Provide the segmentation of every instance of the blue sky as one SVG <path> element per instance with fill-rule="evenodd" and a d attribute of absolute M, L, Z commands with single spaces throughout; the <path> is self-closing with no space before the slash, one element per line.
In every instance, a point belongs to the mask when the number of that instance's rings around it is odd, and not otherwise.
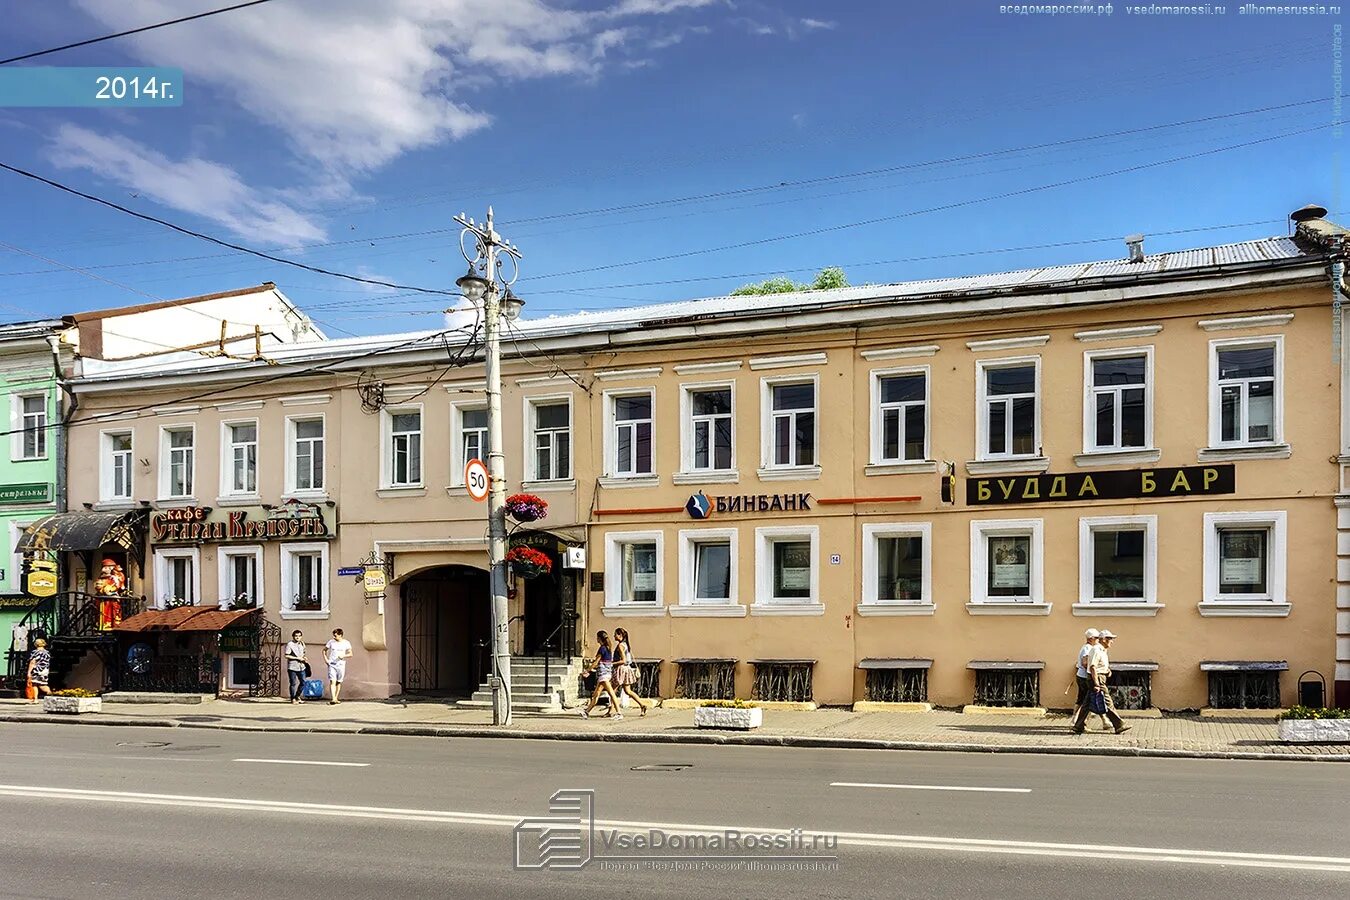
<path fill-rule="evenodd" d="M 185 69 L 185 104 L 161 110 L 0 110 L 0 159 L 182 225 L 324 267 L 406 284 L 447 289 L 463 270 L 452 215 L 495 206 L 501 230 L 526 253 L 518 290 L 530 316 L 712 295 L 779 272 L 806 279 L 821 266 L 842 264 L 855 284 L 1123 256 L 1119 235 L 1142 230 L 1151 252 L 1284 233 L 1286 213 L 1309 201 L 1345 210 L 1339 178 L 1345 163 L 1328 102 L 1029 150 L 1016 149 L 1332 96 L 1333 16 L 1219 16 L 1139 16 L 1114 3 L 1113 16 L 1004 16 L 997 3 L 765 2 L 758 0 L 275 0 L 264 5 L 35 60 L 45 65 L 170 65 Z M 0 249 L 0 320 L 14 320 L 224 290 L 270 280 L 337 334 L 436 328 L 443 299 L 381 291 L 241 256 L 0 172 L 0 240 L 29 254 Z M 53 0 L 14 6 L 0 39 L 1 58 L 224 5 L 226 0 Z M 1268 138 L 1275 140 L 1119 175 L 1088 177 Z M 784 240 L 765 240 L 878 218 L 874 224 Z M 918 211 L 1019 191 L 1023 194 L 930 213 Z"/>

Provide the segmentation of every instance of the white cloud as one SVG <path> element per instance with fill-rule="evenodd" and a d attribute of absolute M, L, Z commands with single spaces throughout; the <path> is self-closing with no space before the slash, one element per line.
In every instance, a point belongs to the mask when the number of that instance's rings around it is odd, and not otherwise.
<path fill-rule="evenodd" d="M 51 158 L 60 167 L 85 169 L 165 206 L 186 211 L 222 225 L 240 236 L 277 244 L 319 241 L 326 237 L 323 228 L 277 194 L 261 193 L 247 186 L 234 168 L 196 157 L 173 160 L 153 148 L 124 137 L 103 135 L 79 126 L 67 124 L 59 127 L 52 141 Z"/>
<path fill-rule="evenodd" d="M 837 22 L 821 20 L 807 17 L 800 20 L 800 24 L 805 28 L 809 30 L 831 30 L 837 27 Z"/>

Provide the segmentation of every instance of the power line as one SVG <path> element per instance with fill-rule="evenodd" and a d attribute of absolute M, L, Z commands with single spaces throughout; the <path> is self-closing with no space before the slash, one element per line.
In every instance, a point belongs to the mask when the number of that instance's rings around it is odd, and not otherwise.
<path fill-rule="evenodd" d="M 48 49 L 0 60 L 0 65 L 27 60 L 63 51 L 149 31 L 169 26 L 212 16 L 269 2 L 271 0 L 249 0 L 249 1 L 188 16 L 76 42 Z"/>

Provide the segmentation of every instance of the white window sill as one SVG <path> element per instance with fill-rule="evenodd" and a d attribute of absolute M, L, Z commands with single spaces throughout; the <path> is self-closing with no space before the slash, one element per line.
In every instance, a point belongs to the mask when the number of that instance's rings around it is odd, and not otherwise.
<path fill-rule="evenodd" d="M 519 489 L 523 492 L 537 493 L 550 492 L 576 491 L 576 479 L 557 479 L 555 480 L 539 480 L 522 482 Z"/>
<path fill-rule="evenodd" d="M 761 480 L 770 481 L 817 480 L 821 477 L 822 470 L 819 465 L 805 466 L 760 467 L 757 471 L 758 476 Z"/>
<path fill-rule="evenodd" d="M 333 500 L 324 490 L 308 491 L 288 491 L 282 493 L 282 503 L 292 499 L 308 503 L 325 503 Z"/>
<path fill-rule="evenodd" d="M 196 497 L 163 497 L 156 499 L 155 504 L 156 508 L 173 508 L 192 507 L 200 505 Z"/>
<path fill-rule="evenodd" d="M 1073 604 L 1072 608 L 1074 616 L 1101 616 L 1106 617 L 1155 616 L 1164 608 L 1164 604 L 1154 602 L 1132 601 L 1098 600 L 1100 601 L 1083 601 Z"/>
<path fill-rule="evenodd" d="M 974 476 L 1026 473 L 1043 473 L 1049 470 L 1051 460 L 1047 457 L 1039 456 L 1037 457 L 1020 457 L 1005 459 L 973 460 L 966 462 L 965 467 L 968 474 Z"/>
<path fill-rule="evenodd" d="M 891 603 L 878 602 L 858 604 L 857 613 L 860 617 L 912 616 L 930 616 L 935 614 L 935 604 L 922 602 L 895 602 Z"/>
<path fill-rule="evenodd" d="M 243 494 L 223 496 L 218 497 L 216 501 L 216 505 L 221 507 L 236 506 L 253 506 L 260 505 L 262 501 L 261 494 Z"/>
<path fill-rule="evenodd" d="M 324 620 L 330 617 L 330 610 L 294 610 L 282 609 L 279 616 L 284 620 Z"/>
<path fill-rule="evenodd" d="M 11 463 L 38 462 L 46 461 L 49 458 L 46 456 L 42 456 L 38 457 L 11 457 Z"/>
<path fill-rule="evenodd" d="M 598 483 L 602 488 L 611 489 L 618 489 L 652 487 L 660 486 L 660 476 L 655 474 L 643 474 L 630 476 L 603 476 L 598 479 Z"/>
<path fill-rule="evenodd" d="M 740 479 L 739 469 L 730 469 L 726 470 L 716 470 L 677 472 L 672 475 L 672 482 L 677 485 L 723 483 L 738 483 Z"/>
<path fill-rule="evenodd" d="M 873 463 L 865 466 L 865 476 L 877 476 L 915 474 L 929 474 L 937 472 L 937 462 L 933 460 L 917 460 L 913 461 Z"/>
<path fill-rule="evenodd" d="M 971 602 L 966 604 L 966 609 L 970 615 L 1018 616 L 1045 616 L 1050 614 L 1053 604 L 1049 603 L 985 601 L 987 602 Z"/>
<path fill-rule="evenodd" d="M 748 608 L 743 604 L 727 603 L 705 603 L 703 604 L 689 604 L 671 607 L 670 612 L 671 617 L 746 617 Z"/>
<path fill-rule="evenodd" d="M 622 604 L 615 606 L 607 605 L 601 608 L 602 615 L 611 618 L 660 617 L 666 615 L 666 607 L 659 605 Z"/>
<path fill-rule="evenodd" d="M 418 497 L 423 497 L 427 495 L 427 491 L 424 485 L 410 485 L 408 486 L 388 486 L 377 489 L 376 493 L 378 497 L 383 498 Z"/>
<path fill-rule="evenodd" d="M 129 511 L 137 508 L 138 504 L 132 499 L 107 499 L 98 501 L 92 505 L 93 510 L 98 511 Z"/>
<path fill-rule="evenodd" d="M 1098 450 L 1088 451 L 1074 456 L 1074 463 L 1080 467 L 1090 467 L 1098 465 L 1117 465 L 1158 462 L 1161 457 L 1161 450 L 1156 448 L 1141 448 L 1124 450 Z"/>
<path fill-rule="evenodd" d="M 1267 601 L 1224 601 L 1206 600 L 1196 605 L 1202 617 L 1288 617 L 1291 611 L 1291 604 L 1287 602 Z"/>
<path fill-rule="evenodd" d="M 1222 446 L 1201 449 L 1196 455 L 1199 462 L 1237 461 L 1252 459 L 1289 459 L 1293 451 L 1289 444 L 1265 444 L 1248 446 Z"/>
<path fill-rule="evenodd" d="M 823 616 L 826 608 L 822 603 L 807 602 L 801 603 L 775 602 L 754 602 L 750 607 L 750 614 L 756 616 Z"/>

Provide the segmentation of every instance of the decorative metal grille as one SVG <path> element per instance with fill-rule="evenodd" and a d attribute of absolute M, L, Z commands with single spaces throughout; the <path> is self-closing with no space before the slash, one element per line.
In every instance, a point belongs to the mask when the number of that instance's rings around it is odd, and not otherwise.
<path fill-rule="evenodd" d="M 634 687 L 635 692 L 641 697 L 648 698 L 661 698 L 660 686 L 661 660 L 651 660 L 649 661 L 635 661 L 638 673 L 638 680 Z"/>
<path fill-rule="evenodd" d="M 1209 707 L 1219 709 L 1272 709 L 1281 707 L 1277 671 L 1239 671 L 1235 672 L 1209 672 Z"/>
<path fill-rule="evenodd" d="M 735 661 L 688 661 L 677 663 L 678 669 L 674 695 L 679 698 L 735 700 Z"/>
<path fill-rule="evenodd" d="M 220 658 L 216 653 L 204 654 L 153 656 L 137 667 L 125 666 L 119 674 L 119 689 L 126 691 L 195 693 L 217 694 L 220 674 Z"/>
<path fill-rule="evenodd" d="M 1039 670 L 976 670 L 975 701 L 977 705 L 1000 707 L 1033 707 L 1039 705 Z"/>
<path fill-rule="evenodd" d="M 249 696 L 276 697 L 282 695 L 282 681 L 283 633 L 280 626 L 267 620 L 259 615 L 256 631 L 256 644 L 249 657 L 256 660 L 257 671 L 256 680 L 250 685 Z"/>
<path fill-rule="evenodd" d="M 927 702 L 927 669 L 916 668 L 912 669 L 866 669 L 866 700 L 878 702 Z"/>
<path fill-rule="evenodd" d="M 809 702 L 812 700 L 812 663 L 801 663 L 755 662 L 755 675 L 752 691 L 752 699 L 767 701 Z"/>
<path fill-rule="evenodd" d="M 1151 673 L 1147 671 L 1133 671 L 1129 672 L 1113 672 L 1107 682 L 1116 708 L 1126 710 L 1143 710 L 1151 707 Z"/>

